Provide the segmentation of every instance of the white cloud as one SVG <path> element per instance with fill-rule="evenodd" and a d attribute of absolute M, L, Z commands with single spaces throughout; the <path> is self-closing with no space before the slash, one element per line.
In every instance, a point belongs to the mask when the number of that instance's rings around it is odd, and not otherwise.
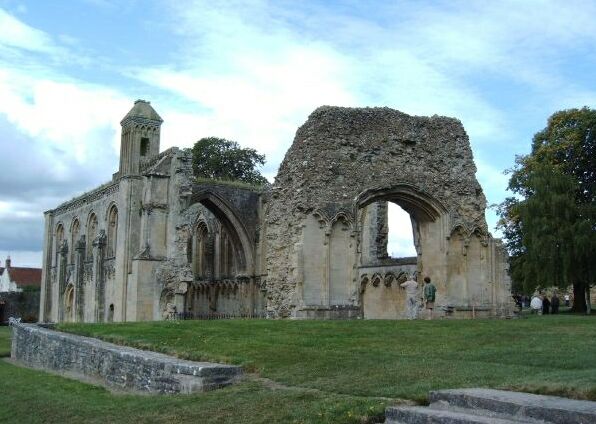
<path fill-rule="evenodd" d="M 229 138 L 267 154 L 266 175 L 271 178 L 292 140 L 297 127 L 305 121 L 309 113 L 322 104 L 353 106 L 391 106 L 410 114 L 454 116 L 461 119 L 471 139 L 478 168 L 478 177 L 490 203 L 503 199 L 508 178 L 500 170 L 512 164 L 515 151 L 501 147 L 514 141 L 526 149 L 532 134 L 520 136 L 519 115 L 527 122 L 538 115 L 543 126 L 545 117 L 559 108 L 596 104 L 596 93 L 591 85 L 591 66 L 583 77 L 571 69 L 572 55 L 580 53 L 587 63 L 595 63 L 596 3 L 580 1 L 433 2 L 359 3 L 348 4 L 255 1 L 229 2 L 205 1 L 163 3 L 161 19 L 177 37 L 168 54 L 156 55 L 155 65 L 137 69 L 131 63 L 120 63 L 109 72 L 136 79 L 140 86 L 109 88 L 70 76 L 90 60 L 75 53 L 88 48 L 72 35 L 50 34 L 33 27 L 0 9 L 0 117 L 9 121 L 46 162 L 49 170 L 42 175 L 62 181 L 73 181 L 85 173 L 100 181 L 110 177 L 119 148 L 120 120 L 131 106 L 130 92 L 145 92 L 165 121 L 162 130 L 162 149 L 175 145 L 188 147 L 200 137 L 213 135 Z M 390 248 L 401 256 L 414 254 L 409 217 L 395 222 L 392 213 Z M 0 215 L 12 210 L 28 219 L 33 210 L 20 205 L 0 203 Z M 118 13 L 108 0 L 87 0 L 106 13 Z M 94 52 L 93 63 L 110 53 Z M 520 104 L 510 104 L 508 95 Z M 489 224 L 495 219 L 489 211 Z"/>
<path fill-rule="evenodd" d="M 172 5 L 175 29 L 185 37 L 181 54 L 182 68 L 145 70 L 137 75 L 144 81 L 186 96 L 210 109 L 215 120 L 225 115 L 234 126 L 242 127 L 245 120 L 250 124 L 239 132 L 245 133 L 266 120 L 268 126 L 289 122 L 277 134 L 285 133 L 282 139 L 288 147 L 288 137 L 313 109 L 324 104 L 354 106 L 391 106 L 411 114 L 456 116 L 463 120 L 469 133 L 474 137 L 485 138 L 506 132 L 503 115 L 456 73 L 444 68 L 430 53 L 437 42 L 428 37 L 426 44 L 414 44 L 408 39 L 424 35 L 423 28 L 433 34 L 443 26 L 433 9 L 420 17 L 428 16 L 434 18 L 421 26 L 415 18 L 409 26 L 397 19 L 393 28 L 349 16 L 328 17 L 329 10 L 318 8 L 308 19 L 291 5 L 285 4 L 286 10 L 275 4 L 263 1 L 228 5 L 199 2 Z M 313 35 L 293 22 L 298 16 L 304 18 L 303 26 L 319 31 Z M 462 38 L 463 34 L 454 32 L 453 37 Z M 334 42 L 335 35 L 342 43 Z M 254 136 L 260 138 L 261 130 Z"/>
<path fill-rule="evenodd" d="M 66 81 L 21 74 L 18 69 L 5 68 L 0 70 L 0 112 L 22 132 L 30 137 L 40 149 L 48 155 L 50 160 L 59 151 L 62 160 L 56 160 L 52 165 L 59 166 L 73 160 L 82 163 L 94 163 L 107 147 L 114 155 L 119 149 L 119 121 L 130 107 L 130 101 L 115 91 L 86 84 L 79 81 Z M 106 134 L 111 134 L 109 139 L 104 138 Z"/>
<path fill-rule="evenodd" d="M 4 10 L 0 8 L 0 46 L 23 49 L 36 52 L 51 53 L 56 53 L 62 50 L 52 41 L 51 37 L 44 32 L 27 25 L 21 21 L 9 14 Z"/>
<path fill-rule="evenodd" d="M 178 71 L 166 69 L 153 69 L 138 71 L 135 75 L 145 82 L 170 91 L 194 102 L 203 113 L 193 113 L 165 110 L 163 114 L 165 122 L 164 133 L 176 131 L 174 144 L 184 137 L 192 137 L 193 142 L 202 136 L 214 135 L 233 139 L 244 145 L 254 147 L 278 163 L 290 144 L 296 129 L 315 108 L 323 104 L 354 105 L 355 100 L 343 83 L 341 59 L 336 54 L 318 49 L 310 49 L 292 45 L 287 51 L 272 58 L 253 58 L 249 52 L 235 60 L 240 66 L 233 75 L 212 75 L 202 76 L 195 68 Z M 164 137 L 165 143 L 169 144 L 172 137 Z"/>
<path fill-rule="evenodd" d="M 42 251 L 26 251 L 22 250 L 16 251 L 8 251 L 0 251 L 0 266 L 5 267 L 5 260 L 10 257 L 11 261 L 11 266 L 16 267 L 32 267 L 37 268 L 41 267 L 42 259 Z"/>
<path fill-rule="evenodd" d="M 39 213 L 33 212 L 29 209 L 31 205 L 23 202 L 5 201 L 0 201 L 0 219 L 2 218 L 11 217 L 28 219 L 35 218 L 39 218 Z"/>

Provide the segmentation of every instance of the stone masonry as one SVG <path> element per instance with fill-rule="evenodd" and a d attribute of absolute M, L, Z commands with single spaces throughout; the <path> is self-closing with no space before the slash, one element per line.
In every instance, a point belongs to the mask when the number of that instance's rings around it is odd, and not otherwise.
<path fill-rule="evenodd" d="M 499 243 L 489 235 L 484 215 L 486 200 L 475 175 L 476 170 L 467 136 L 459 120 L 441 117 L 414 117 L 386 108 L 353 108 L 320 107 L 297 132 L 294 142 L 281 165 L 266 212 L 267 240 L 267 284 L 270 312 L 275 316 L 303 316 L 301 312 L 314 306 L 322 310 L 350 305 L 361 311 L 371 288 L 365 285 L 372 279 L 358 270 L 363 266 L 362 247 L 370 243 L 363 239 L 367 206 L 380 201 L 394 201 L 410 214 L 418 252 L 417 273 L 432 277 L 439 290 L 439 297 L 444 303 L 464 309 L 473 304 L 495 310 L 509 307 L 509 283 L 506 271 L 506 257 Z M 371 318 L 382 313 L 387 304 L 371 312 Z"/>
<path fill-rule="evenodd" d="M 398 284 L 410 275 L 430 276 L 438 289 L 436 314 L 463 317 L 474 315 L 504 316 L 512 312 L 506 256 L 501 244 L 488 233 L 485 217 L 486 200 L 475 175 L 476 170 L 467 136 L 459 120 L 442 117 L 413 117 L 388 108 L 360 108 L 321 107 L 299 128 L 272 187 L 252 187 L 231 182 L 197 180 L 192 174 L 191 151 L 175 148 L 159 152 L 162 119 L 147 101 L 138 100 L 122 121 L 120 168 L 108 183 L 46 212 L 40 321 L 109 322 L 235 316 L 286 318 L 404 318 L 405 296 Z M 387 202 L 394 202 L 410 214 L 416 258 L 390 258 L 387 253 Z"/>
<path fill-rule="evenodd" d="M 215 389 L 236 383 L 242 374 L 240 367 L 211 363 L 186 361 L 162 354 L 120 346 L 94 339 L 55 331 L 35 325 L 15 323 L 12 327 L 13 335 L 11 355 L 12 359 L 29 367 L 53 371 L 72 377 L 100 384 L 114 390 L 129 391 L 152 394 L 168 394 L 201 392 Z"/>

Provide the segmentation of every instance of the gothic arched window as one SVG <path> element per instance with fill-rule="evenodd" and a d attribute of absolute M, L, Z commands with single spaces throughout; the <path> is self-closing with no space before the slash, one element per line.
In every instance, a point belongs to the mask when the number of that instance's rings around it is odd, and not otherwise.
<path fill-rule="evenodd" d="M 91 258 L 93 251 L 93 242 L 97 236 L 98 228 L 98 222 L 97 217 L 95 213 L 91 213 L 88 220 L 86 236 L 86 254 L 87 258 Z"/>
<path fill-rule="evenodd" d="M 207 248 L 209 233 L 207 226 L 203 221 L 196 228 L 194 237 L 193 238 L 194 243 L 193 256 L 193 270 L 196 278 L 201 279 L 205 279 L 208 273 L 209 267 L 208 261 Z"/>
<path fill-rule="evenodd" d="M 116 256 L 117 239 L 118 219 L 118 209 L 114 204 L 109 210 L 108 214 L 107 229 L 107 256 L 108 258 Z"/>
<path fill-rule="evenodd" d="M 62 224 L 61 223 L 56 227 L 55 238 L 55 243 L 54 247 L 55 257 L 55 265 L 59 264 L 58 263 L 59 257 L 59 252 L 64 240 L 64 228 Z"/>
<path fill-rule="evenodd" d="M 76 252 L 75 247 L 80 235 L 80 223 L 78 218 L 75 218 L 72 223 L 71 228 L 71 239 L 69 249 L 70 247 L 70 263 L 74 263 Z"/>

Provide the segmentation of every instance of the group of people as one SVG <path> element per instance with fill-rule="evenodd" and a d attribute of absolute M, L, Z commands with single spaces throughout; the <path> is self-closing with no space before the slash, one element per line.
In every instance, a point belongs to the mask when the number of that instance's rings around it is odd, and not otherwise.
<path fill-rule="evenodd" d="M 530 307 L 532 313 L 543 315 L 550 314 L 559 314 L 560 299 L 555 291 L 550 298 L 546 293 L 537 293 L 530 299 L 526 296 L 517 294 L 513 296 L 516 303 L 521 310 L 524 306 Z M 419 288 L 416 275 L 412 274 L 399 286 L 406 291 L 406 317 L 411 320 L 416 319 L 421 305 L 419 302 Z M 437 288 L 431 281 L 430 277 L 424 277 L 424 285 L 422 293 L 422 306 L 427 310 L 427 319 L 432 319 Z M 570 297 L 566 293 L 564 300 L 566 306 L 570 306 Z"/>
<path fill-rule="evenodd" d="M 546 315 L 547 314 L 556 314 L 559 312 L 560 300 L 555 291 L 550 299 L 547 294 L 534 294 L 530 302 L 531 313 Z"/>
<path fill-rule="evenodd" d="M 411 275 L 407 280 L 400 284 L 401 288 L 405 289 L 406 293 L 406 315 L 409 320 L 417 319 L 419 307 L 418 298 L 419 295 L 418 284 L 416 276 Z M 436 286 L 431 281 L 430 277 L 424 277 L 424 284 L 422 301 L 427 312 L 427 319 L 431 320 L 433 317 L 433 312 L 436 294 Z"/>

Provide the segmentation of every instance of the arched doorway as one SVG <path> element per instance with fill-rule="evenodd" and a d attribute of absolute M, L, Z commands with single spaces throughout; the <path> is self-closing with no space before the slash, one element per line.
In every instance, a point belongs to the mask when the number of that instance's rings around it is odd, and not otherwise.
<path fill-rule="evenodd" d="M 358 196 L 355 204 L 358 209 L 360 254 L 358 260 L 362 312 L 365 318 L 375 318 L 392 319 L 405 318 L 406 309 L 404 292 L 398 285 L 409 276 L 428 276 L 434 281 L 444 281 L 440 288 L 444 293 L 446 289 L 444 284 L 445 268 L 440 250 L 445 248 L 445 224 L 448 220 L 447 210 L 440 202 L 413 185 L 400 184 L 383 188 L 379 188 L 365 191 Z M 414 256 L 404 257 L 393 257 L 387 254 L 387 243 L 383 233 L 385 224 L 388 220 L 388 203 L 397 205 L 409 215 L 410 226 L 409 230 L 412 236 Z M 419 288 L 422 289 L 422 278 L 419 278 Z"/>
<path fill-rule="evenodd" d="M 315 273 L 321 287 L 321 296 L 325 296 L 330 260 L 327 242 L 332 230 L 329 226 L 330 218 L 340 213 L 352 216 L 355 238 L 361 237 L 359 214 L 362 208 L 374 202 L 394 202 L 408 212 L 413 220 L 417 253 L 416 267 L 423 276 L 430 274 L 438 289 L 438 299 L 461 310 L 472 303 L 471 290 L 456 296 L 457 290 L 442 291 L 440 284 L 449 285 L 448 259 L 462 265 L 464 281 L 478 293 L 479 302 L 484 302 L 482 293 L 493 290 L 492 300 L 485 302 L 495 308 L 507 309 L 509 283 L 504 273 L 506 259 L 495 242 L 488 237 L 472 242 L 476 228 L 483 234 L 488 234 L 485 216 L 486 199 L 475 175 L 476 170 L 469 141 L 461 122 L 453 118 L 412 116 L 387 108 L 346 108 L 325 106 L 314 111 L 300 128 L 280 167 L 266 207 L 268 311 L 273 317 L 341 317 L 340 308 L 334 308 L 323 298 L 318 301 L 328 309 L 318 314 L 310 314 L 309 303 L 318 297 L 316 293 L 309 300 L 307 287 L 316 287 L 316 280 L 309 281 L 311 271 Z M 460 225 L 466 230 L 462 245 L 447 246 L 454 225 Z M 367 275 L 366 284 L 392 284 L 395 275 Z M 353 256 L 352 267 L 362 277 L 359 260 L 363 253 L 358 249 Z M 316 212 L 325 217 L 319 225 L 313 217 Z M 355 290 L 359 288 L 357 274 L 353 282 Z"/>

